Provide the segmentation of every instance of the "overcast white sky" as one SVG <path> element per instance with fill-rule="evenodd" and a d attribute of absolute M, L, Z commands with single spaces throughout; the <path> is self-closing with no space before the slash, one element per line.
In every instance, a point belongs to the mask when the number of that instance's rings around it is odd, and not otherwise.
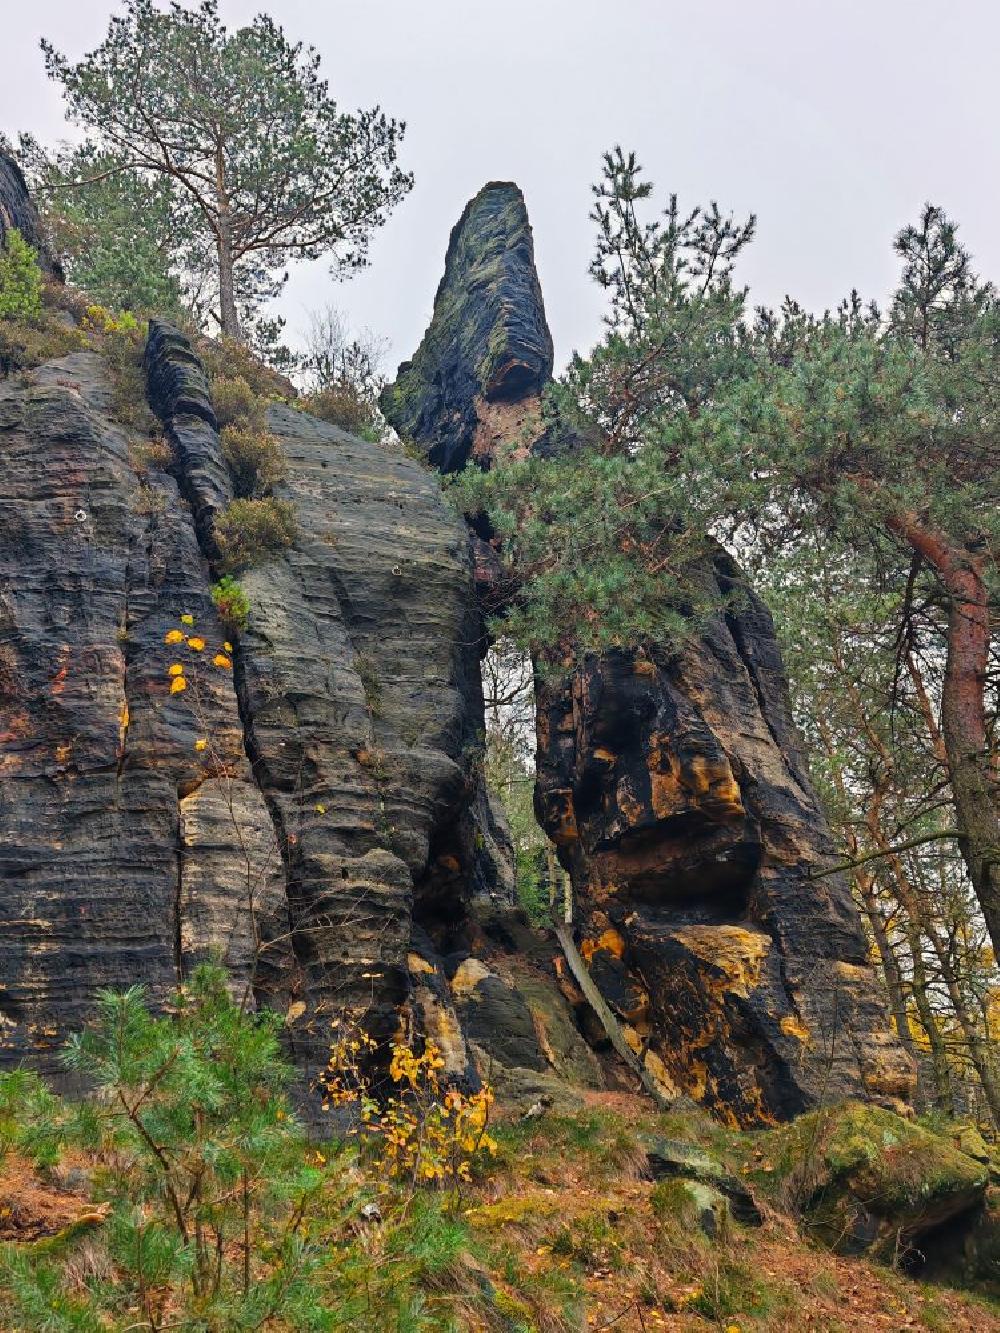
<path fill-rule="evenodd" d="M 391 340 L 391 364 L 412 352 L 429 318 L 450 229 L 467 199 L 488 179 L 514 179 L 525 192 L 535 234 L 537 259 L 559 360 L 592 343 L 599 330 L 600 294 L 585 274 L 591 247 L 589 191 L 603 149 L 618 141 L 636 149 L 656 184 L 690 204 L 715 196 L 723 207 L 759 213 L 759 235 L 741 270 L 756 302 L 774 303 L 788 291 L 814 309 L 832 305 L 852 287 L 881 298 L 893 282 L 891 238 L 927 198 L 943 204 L 958 221 L 983 273 L 1000 280 L 1000 4 L 992 0 L 526 0 L 221 0 L 223 17 L 236 26 L 264 8 L 294 37 L 316 45 L 334 93 L 345 108 L 376 103 L 409 123 L 403 160 L 416 174 L 416 187 L 373 246 L 373 268 L 344 284 L 332 282 L 321 265 L 295 275 L 281 306 L 293 330 L 304 325 L 307 310 L 334 300 L 357 328 L 367 325 Z M 72 57 L 96 46 L 115 7 L 111 0 L 0 0 L 0 129 L 57 137 L 62 126 L 60 95 L 45 79 L 37 40 L 44 34 Z"/>

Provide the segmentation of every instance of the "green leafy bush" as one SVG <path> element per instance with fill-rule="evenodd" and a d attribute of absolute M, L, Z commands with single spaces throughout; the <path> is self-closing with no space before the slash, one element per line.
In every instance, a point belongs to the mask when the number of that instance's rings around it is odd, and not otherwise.
<path fill-rule="evenodd" d="M 291 502 L 268 497 L 263 499 L 241 498 L 234 500 L 216 520 L 214 530 L 222 564 L 226 572 L 230 573 L 265 562 L 294 542 L 296 534 L 294 506 Z"/>
<path fill-rule="evenodd" d="M 237 631 L 245 630 L 250 610 L 249 600 L 244 590 L 237 580 L 230 575 L 224 575 L 211 589 L 212 599 L 223 623 L 230 628 Z"/>
<path fill-rule="evenodd" d="M 42 303 L 43 279 L 36 252 L 23 238 L 17 229 L 12 229 L 7 233 L 5 249 L 0 250 L 0 319 L 20 319 L 31 318 L 40 314 Z"/>

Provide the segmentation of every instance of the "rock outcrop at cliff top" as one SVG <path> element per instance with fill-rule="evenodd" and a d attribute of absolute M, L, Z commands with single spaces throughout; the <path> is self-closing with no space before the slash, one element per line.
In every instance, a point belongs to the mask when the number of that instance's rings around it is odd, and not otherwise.
<path fill-rule="evenodd" d="M 539 684 L 536 810 L 573 882 L 582 952 L 601 991 L 625 1026 L 626 1037 L 666 1092 L 684 1092 L 733 1121 L 750 1125 L 787 1117 L 819 1102 L 851 1095 L 899 1103 L 912 1089 L 913 1072 L 890 1027 L 847 882 L 842 876 L 812 877 L 835 860 L 835 848 L 806 771 L 771 617 L 722 550 L 702 571 L 707 587 L 721 594 L 739 591 L 677 657 L 652 644 L 589 659 L 563 688 Z M 489 185 L 468 205 L 451 238 L 431 328 L 382 401 L 390 422 L 447 472 L 470 457 L 486 467 L 499 446 L 528 450 L 543 439 L 538 403 L 551 353 L 523 199 L 515 186 Z M 528 367 L 505 380 L 502 417 L 493 412 L 496 364 Z"/>
<path fill-rule="evenodd" d="M 387 417 L 400 434 L 427 449 L 428 461 L 445 473 L 460 470 L 470 455 L 485 466 L 499 443 L 529 442 L 539 434 L 537 406 L 541 390 L 552 374 L 553 350 L 535 267 L 532 235 L 522 194 L 512 183 L 491 183 L 470 201 L 450 238 L 443 277 L 435 296 L 433 320 L 413 359 L 400 365 L 395 383 L 386 390 L 383 405 Z"/>
<path fill-rule="evenodd" d="M 15 161 L 0 148 L 0 245 L 4 244 L 7 232 L 15 228 L 37 252 L 42 269 L 52 277 L 61 278 L 61 268 L 52 256 L 42 236 L 38 213 L 29 195 L 23 174 Z"/>

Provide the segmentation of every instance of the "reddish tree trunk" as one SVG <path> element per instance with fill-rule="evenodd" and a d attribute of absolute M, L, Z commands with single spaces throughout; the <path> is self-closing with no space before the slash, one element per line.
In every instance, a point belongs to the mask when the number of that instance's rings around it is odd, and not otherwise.
<path fill-rule="evenodd" d="M 990 640 L 989 610 L 980 556 L 955 546 L 911 513 L 905 512 L 890 517 L 889 525 L 934 570 L 949 599 L 945 671 L 942 695 L 941 730 L 960 836 L 959 845 L 998 957 L 1000 952 L 1000 794 L 991 770 L 986 722 L 985 696 Z"/>

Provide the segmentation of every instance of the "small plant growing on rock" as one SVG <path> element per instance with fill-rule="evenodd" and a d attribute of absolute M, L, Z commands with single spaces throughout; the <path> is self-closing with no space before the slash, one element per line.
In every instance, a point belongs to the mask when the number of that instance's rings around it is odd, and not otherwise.
<path fill-rule="evenodd" d="M 211 385 L 213 406 L 219 426 L 224 427 L 236 424 L 244 424 L 259 419 L 262 415 L 260 399 L 242 375 L 214 377 Z"/>
<path fill-rule="evenodd" d="M 23 238 L 17 229 L 11 229 L 7 235 L 5 248 L 0 251 L 0 319 L 23 319 L 36 317 L 41 312 L 43 281 L 37 253 Z"/>
<path fill-rule="evenodd" d="M 212 599 L 221 619 L 226 626 L 235 631 L 241 631 L 246 628 L 250 610 L 249 600 L 244 590 L 238 581 L 230 575 L 224 575 L 211 589 Z"/>
<path fill-rule="evenodd" d="M 223 454 L 230 468 L 237 497 L 244 499 L 264 499 L 284 476 L 284 461 L 277 439 L 267 431 L 250 426 L 233 424 L 223 427 L 220 436 Z"/>
<path fill-rule="evenodd" d="M 296 532 L 294 508 L 291 502 L 268 497 L 263 499 L 241 498 L 234 500 L 216 520 L 214 530 L 223 568 L 230 573 L 262 563 L 294 543 Z"/>
<path fill-rule="evenodd" d="M 129 461 L 132 468 L 139 476 L 144 477 L 151 471 L 168 472 L 173 460 L 173 452 L 169 444 L 164 439 L 152 439 L 147 441 L 130 442 L 128 448 Z"/>

